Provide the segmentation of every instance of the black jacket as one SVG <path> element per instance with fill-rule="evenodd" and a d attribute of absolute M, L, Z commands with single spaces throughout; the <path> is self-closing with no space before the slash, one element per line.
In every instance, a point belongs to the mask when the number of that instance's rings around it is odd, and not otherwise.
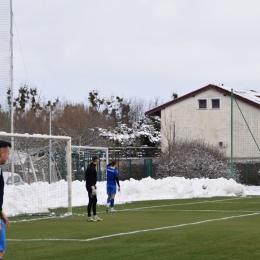
<path fill-rule="evenodd" d="M 86 188 L 89 189 L 90 189 L 91 186 L 95 186 L 97 181 L 97 177 L 96 164 L 92 163 L 90 164 L 89 164 L 86 170 L 85 174 L 86 184 Z"/>

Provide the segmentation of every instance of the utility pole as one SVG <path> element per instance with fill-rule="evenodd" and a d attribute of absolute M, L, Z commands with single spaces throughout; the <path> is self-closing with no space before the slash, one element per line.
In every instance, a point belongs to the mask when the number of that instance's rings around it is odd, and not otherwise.
<path fill-rule="evenodd" d="M 49 139 L 49 182 L 51 185 L 51 180 L 52 168 L 51 163 L 52 165 L 52 141 L 53 140 Z M 52 134 L 52 107 L 50 104 L 49 110 L 50 108 L 49 113 L 49 136 L 53 135 Z"/>
<path fill-rule="evenodd" d="M 52 134 L 52 113 L 54 108 L 55 108 L 59 101 L 58 98 L 53 102 L 49 101 L 48 102 L 46 106 L 45 104 L 45 108 L 46 112 L 49 111 L 49 136 L 53 135 Z M 51 175 L 52 173 L 52 141 L 50 137 L 49 142 L 49 183 L 53 182 L 52 181 Z"/>
<path fill-rule="evenodd" d="M 232 87 L 231 92 L 231 129 L 230 127 L 231 131 L 231 144 L 230 165 L 230 178 L 234 179 L 234 152 L 233 143 L 234 145 L 233 140 L 234 142 L 233 138 L 233 134 L 234 120 L 234 110 L 233 106 L 234 100 L 234 92 Z"/>

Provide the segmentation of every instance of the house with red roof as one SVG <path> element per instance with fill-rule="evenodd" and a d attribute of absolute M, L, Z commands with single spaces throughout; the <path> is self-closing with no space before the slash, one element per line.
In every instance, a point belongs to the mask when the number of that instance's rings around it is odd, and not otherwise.
<path fill-rule="evenodd" d="M 234 158 L 260 158 L 260 93 L 252 90 L 233 90 L 234 96 L 233 102 L 231 102 L 231 88 L 209 84 L 190 93 L 172 100 L 159 106 L 146 111 L 145 115 L 154 116 L 159 116 L 161 119 L 162 151 L 172 142 L 179 140 L 197 140 L 219 148 L 229 157 L 231 153 L 231 143 L 233 143 Z"/>

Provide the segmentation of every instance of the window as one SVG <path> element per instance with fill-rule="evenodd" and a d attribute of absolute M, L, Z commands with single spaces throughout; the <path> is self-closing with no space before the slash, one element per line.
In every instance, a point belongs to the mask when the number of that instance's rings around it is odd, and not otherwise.
<path fill-rule="evenodd" d="M 199 109 L 207 109 L 207 100 L 205 99 L 200 99 L 202 100 L 198 100 L 198 105 Z"/>
<path fill-rule="evenodd" d="M 220 108 L 220 99 L 213 99 L 211 100 L 212 104 L 212 109 L 215 109 Z"/>

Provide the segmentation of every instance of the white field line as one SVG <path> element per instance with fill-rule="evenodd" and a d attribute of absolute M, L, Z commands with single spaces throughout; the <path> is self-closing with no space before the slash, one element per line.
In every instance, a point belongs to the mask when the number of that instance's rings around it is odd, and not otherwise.
<path fill-rule="evenodd" d="M 163 227 L 157 228 L 140 230 L 128 232 L 114 234 L 105 236 L 101 236 L 87 239 L 57 239 L 53 238 L 45 239 L 7 239 L 7 241 L 14 242 L 40 242 L 38 241 L 45 242 L 49 241 L 68 242 L 89 242 L 93 241 L 98 240 L 115 237 L 124 236 L 135 234 L 142 233 L 157 231 L 163 230 L 176 228 L 202 224 L 212 222 L 226 220 L 237 218 L 240 218 L 252 216 L 259 215 L 259 213 L 254 213 L 250 214 L 236 216 L 233 216 L 215 219 L 211 219 L 195 222 L 188 223 L 170 226 Z"/>
<path fill-rule="evenodd" d="M 254 210 L 256 211 L 244 210 L 181 210 L 175 209 L 177 210 L 171 209 L 173 210 L 160 210 L 160 212 L 218 212 L 222 213 L 220 212 L 227 213 L 259 213 L 260 215 L 260 211 Z M 155 210 L 141 210 L 142 212 L 158 212 Z M 140 211 L 140 210 L 136 210 L 136 211 Z"/>
<path fill-rule="evenodd" d="M 200 204 L 207 203 L 212 203 L 228 201 L 233 200 L 237 200 L 246 199 L 245 198 L 238 198 L 225 199 L 217 200 L 209 200 L 194 202 L 182 203 L 178 203 L 170 204 L 145 207 L 135 208 L 129 209 L 117 210 L 117 212 L 134 211 L 146 209 L 150 209 L 157 208 L 166 207 L 188 205 Z M 62 218 L 67 217 L 69 216 L 60 216 L 54 217 L 50 216 L 52 217 L 48 217 L 29 219 L 24 219 L 20 220 L 10 221 L 12 223 L 18 223 L 35 221 L 51 219 L 58 218 Z M 88 213 L 82 214 L 72 214 L 75 216 L 84 216 Z M 97 214 L 108 213 L 105 211 L 101 211 Z"/>
<path fill-rule="evenodd" d="M 116 210 L 119 212 L 124 211 L 133 211 L 145 209 L 150 209 L 154 208 L 167 207 L 176 206 L 191 205 L 200 204 L 209 203 L 213 203 L 225 201 L 236 200 L 240 200 L 244 198 L 233 198 L 231 199 L 215 200 L 208 200 L 196 202 L 180 203 L 169 204 L 163 205 L 151 206 L 136 208 L 120 210 Z"/>
<path fill-rule="evenodd" d="M 251 201 L 245 203 L 250 204 L 260 204 L 260 200 L 259 202 L 249 202 Z M 226 204 L 235 203 L 240 203 L 238 202 L 222 202 Z"/>

